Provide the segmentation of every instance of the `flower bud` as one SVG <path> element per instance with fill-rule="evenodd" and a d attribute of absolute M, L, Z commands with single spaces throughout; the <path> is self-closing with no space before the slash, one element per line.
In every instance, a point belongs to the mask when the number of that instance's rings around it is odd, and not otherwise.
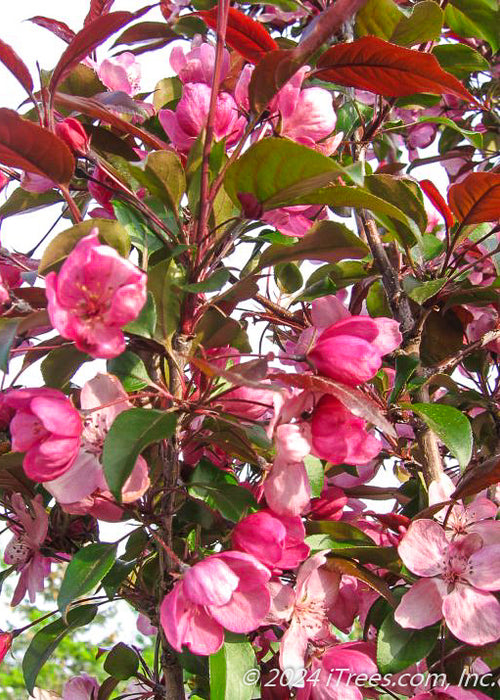
<path fill-rule="evenodd" d="M 55 129 L 56 135 L 66 143 L 72 150 L 78 154 L 84 154 L 88 152 L 90 140 L 85 130 L 79 121 L 73 118 L 67 118 L 61 122 L 57 123 Z"/>

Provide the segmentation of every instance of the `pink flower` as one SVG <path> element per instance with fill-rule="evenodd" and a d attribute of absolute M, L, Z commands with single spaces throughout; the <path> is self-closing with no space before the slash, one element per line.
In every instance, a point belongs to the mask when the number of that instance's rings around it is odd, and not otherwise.
<path fill-rule="evenodd" d="M 146 300 L 146 275 L 131 263 L 120 256 L 114 249 L 99 242 L 98 229 L 93 229 L 91 234 L 80 240 L 63 264 L 58 274 L 51 272 L 46 276 L 46 291 L 48 299 L 48 312 L 53 325 L 63 337 L 74 340 L 78 349 L 89 353 L 92 357 L 109 358 L 115 357 L 125 351 L 125 341 L 122 327 L 137 318 Z"/>
<path fill-rule="evenodd" d="M 10 178 L 2 172 L 0 170 L 0 192 L 5 188 L 10 181 Z"/>
<path fill-rule="evenodd" d="M 495 520 L 498 509 L 495 503 L 487 498 L 479 496 L 466 506 L 459 502 L 453 505 L 446 521 L 446 529 L 453 538 L 465 536 L 471 533 L 476 533 L 480 535 L 485 545 L 500 544 L 500 522 Z M 455 489 L 455 485 L 446 474 L 442 474 L 439 481 L 433 481 L 429 486 L 429 506 L 450 500 L 451 496 Z M 446 519 L 448 511 L 448 505 L 433 516 L 441 523 Z"/>
<path fill-rule="evenodd" d="M 191 50 L 186 53 L 181 46 L 175 46 L 172 50 L 170 56 L 170 65 L 184 84 L 191 83 L 203 83 L 211 88 L 215 62 L 215 47 L 205 42 L 198 43 L 194 39 Z M 230 64 L 230 59 L 228 51 L 224 48 L 221 65 L 221 83 L 225 78 L 229 72 Z"/>
<path fill-rule="evenodd" d="M 0 661 L 1 663 L 10 649 L 12 644 L 13 636 L 11 633 L 0 631 Z"/>
<path fill-rule="evenodd" d="M 50 574 L 51 560 L 40 553 L 40 549 L 46 539 L 48 531 L 48 516 L 43 505 L 42 495 L 38 495 L 30 502 L 28 510 L 21 494 L 14 494 L 11 499 L 11 504 L 14 515 L 14 522 L 10 527 L 15 532 L 14 536 L 7 545 L 4 552 L 4 562 L 9 566 L 14 566 L 20 575 L 11 603 L 12 607 L 18 605 L 28 591 L 30 603 L 35 603 L 36 593 L 44 590 L 44 578 Z"/>
<path fill-rule="evenodd" d="M 82 675 L 72 678 L 66 682 L 63 689 L 62 700 L 96 700 L 100 686 L 96 679 L 85 674 L 80 674 Z"/>
<path fill-rule="evenodd" d="M 365 431 L 366 422 L 362 419 L 355 417 L 337 398 L 325 394 L 319 401 L 313 413 L 311 423 L 312 447 L 316 455 L 335 464 L 366 464 L 379 454 L 383 443 Z"/>
<path fill-rule="evenodd" d="M 291 585 L 282 583 L 276 579 L 270 582 L 269 586 L 273 597 L 270 611 L 266 621 L 272 624 L 290 623 L 280 642 L 280 665 L 282 669 L 292 669 L 296 671 L 304 668 L 309 640 L 321 640 L 329 637 L 328 619 L 327 614 L 329 609 L 336 601 L 339 589 L 340 575 L 324 566 L 327 560 L 324 552 L 319 552 L 302 564 L 298 572 L 295 590 Z"/>
<path fill-rule="evenodd" d="M 113 181 L 99 166 L 95 166 L 92 173 L 92 178 L 88 182 L 88 191 L 92 196 L 105 211 L 109 218 L 115 218 L 114 212 L 111 201 L 115 196 L 115 191 L 116 185 Z"/>
<path fill-rule="evenodd" d="M 149 618 L 145 615 L 141 613 L 138 617 L 136 625 L 138 631 L 145 636 L 155 636 L 158 632 L 158 628 L 152 624 Z"/>
<path fill-rule="evenodd" d="M 120 382 L 115 376 L 108 374 L 97 374 L 93 379 L 85 383 L 82 389 L 80 399 L 82 410 L 89 412 L 84 424 L 81 449 L 71 468 L 61 477 L 45 483 L 46 488 L 62 506 L 65 511 L 74 514 L 89 514 L 101 520 L 113 522 L 121 520 L 125 509 L 117 504 L 109 489 L 105 479 L 101 462 L 103 446 L 107 432 L 118 415 L 132 406 Z M 138 500 L 150 486 L 147 464 L 143 457 L 139 456 L 133 471 L 122 488 L 122 503 L 129 504 Z"/>
<path fill-rule="evenodd" d="M 55 131 L 57 136 L 67 143 L 70 148 L 78 154 L 86 154 L 90 145 L 90 139 L 80 122 L 76 119 L 70 117 L 56 124 Z"/>
<path fill-rule="evenodd" d="M 10 423 L 13 452 L 26 452 L 23 461 L 23 467 L 28 477 L 35 481 L 43 483 L 64 474 L 70 467 L 77 456 L 81 438 L 82 422 L 79 414 L 65 395 L 60 391 L 44 388 L 18 389 L 7 392 L 2 398 L 2 406 L 16 412 Z"/>
<path fill-rule="evenodd" d="M 248 553 L 227 551 L 208 557 L 188 569 L 183 578 L 163 600 L 160 610 L 160 620 L 167 639 L 174 649 L 181 652 L 184 644 L 193 654 L 210 655 L 219 650 L 224 642 L 224 629 L 237 633 L 247 633 L 258 628 L 270 609 L 270 595 L 266 585 L 270 576 L 270 571 Z"/>
<path fill-rule="evenodd" d="M 308 517 L 313 520 L 332 520 L 336 521 L 341 519 L 344 508 L 348 504 L 348 499 L 344 492 L 338 487 L 332 486 L 323 490 L 320 497 L 311 500 L 311 508 Z"/>
<path fill-rule="evenodd" d="M 375 653 L 373 646 L 369 643 L 355 641 L 332 646 L 325 653 L 320 660 L 314 660 L 311 670 L 313 675 L 320 668 L 319 674 L 312 677 L 317 678 L 317 682 L 309 681 L 306 676 L 304 687 L 299 689 L 297 695 L 297 700 L 363 700 L 362 683 L 356 684 L 356 677 L 362 675 L 370 677 L 379 672 L 374 659 Z"/>
<path fill-rule="evenodd" d="M 428 692 L 420 693 L 412 698 L 414 700 L 490 700 L 490 697 L 476 690 L 471 690 L 456 686 L 451 686 L 447 685 L 446 688 L 435 688 Z"/>
<path fill-rule="evenodd" d="M 235 526 L 232 535 L 232 544 L 235 549 L 240 550 L 252 555 L 271 570 L 293 569 L 309 555 L 309 547 L 304 543 L 305 529 L 300 517 L 292 517 L 280 516 L 268 509 L 264 509 L 246 517 Z"/>
<path fill-rule="evenodd" d="M 279 92 L 273 105 L 278 109 L 280 116 L 279 122 L 281 135 L 313 148 L 322 140 L 332 133 L 336 124 L 336 116 L 332 102 L 332 94 L 323 88 L 315 87 L 301 89 L 302 82 L 310 67 L 304 65 L 286 84 Z M 338 145 L 336 138 L 326 149 L 326 155 L 331 155 Z"/>
<path fill-rule="evenodd" d="M 391 319 L 380 317 L 375 319 L 365 316 L 351 316 L 344 320 L 338 321 L 322 332 L 315 344 L 307 355 L 319 372 L 335 380 L 354 387 L 373 378 L 382 365 L 382 356 L 397 348 L 402 340 L 398 322 Z"/>
<path fill-rule="evenodd" d="M 449 629 L 460 640 L 473 645 L 480 645 L 495 641 L 500 638 L 500 603 L 490 591 L 500 590 L 500 545 L 484 546 L 479 534 L 470 534 L 450 544 L 443 528 L 433 520 L 421 519 L 413 522 L 398 548 L 400 556 L 406 566 L 415 574 L 422 577 L 403 597 L 395 613 L 395 620 L 403 627 L 419 629 L 429 626 L 444 618 Z"/>
<path fill-rule="evenodd" d="M 101 62 L 98 71 L 99 78 L 104 85 L 113 91 L 121 91 L 130 96 L 135 95 L 140 90 L 141 68 L 135 56 L 130 52 L 125 52 L 117 56 L 108 58 Z"/>
<path fill-rule="evenodd" d="M 211 90 L 209 86 L 203 83 L 189 83 L 184 86 L 183 95 L 175 111 L 164 109 L 159 111 L 159 119 L 161 124 L 174 146 L 183 153 L 188 153 L 194 142 L 206 125 L 209 109 Z M 214 128 L 214 139 L 219 141 L 225 138 L 228 147 L 234 145 L 242 136 L 246 123 L 245 118 L 239 115 L 237 106 L 232 96 L 226 92 L 220 92 L 217 97 Z"/>
<path fill-rule="evenodd" d="M 297 206 L 283 207 L 266 212 L 259 218 L 263 221 L 272 225 L 284 235 L 299 237 L 303 237 L 315 223 L 315 220 L 320 220 L 326 218 L 326 214 L 323 207 L 315 205 L 295 205 Z"/>

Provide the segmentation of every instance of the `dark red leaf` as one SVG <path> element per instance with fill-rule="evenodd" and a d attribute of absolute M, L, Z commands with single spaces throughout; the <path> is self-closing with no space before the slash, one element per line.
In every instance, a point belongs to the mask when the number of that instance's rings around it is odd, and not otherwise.
<path fill-rule="evenodd" d="M 286 385 L 316 392 L 331 394 L 343 403 L 345 407 L 355 415 L 364 419 L 392 436 L 396 436 L 395 430 L 391 424 L 382 414 L 378 406 L 367 396 L 360 391 L 325 377 L 308 374 L 293 374 L 281 372 L 272 372 L 267 378 L 281 382 Z"/>
<path fill-rule="evenodd" d="M 170 41 L 175 39 L 179 39 L 179 35 L 177 34 L 164 23 L 160 22 L 142 22 L 126 29 L 114 43 L 113 47 L 124 44 L 132 45 L 152 40 L 166 40 Z"/>
<path fill-rule="evenodd" d="M 451 209 L 461 224 L 465 225 L 500 220 L 500 173 L 488 172 L 473 172 L 462 182 L 452 185 L 448 194 L 448 201 Z"/>
<path fill-rule="evenodd" d="M 75 162 L 71 151 L 63 141 L 50 131 L 21 117 L 13 110 L 2 108 L 0 112 L 0 162 L 8 166 L 45 176 L 58 183 L 65 184 L 69 182 L 74 172 Z"/>
<path fill-rule="evenodd" d="M 64 41 L 69 44 L 73 39 L 76 33 L 68 27 L 65 23 L 57 20 L 40 16 L 35 16 L 28 20 L 48 30 Z"/>
<path fill-rule="evenodd" d="M 440 212 L 446 223 L 447 229 L 454 225 L 454 218 L 453 214 L 445 200 L 439 192 L 435 185 L 429 180 L 420 180 L 420 186 L 435 208 Z"/>
<path fill-rule="evenodd" d="M 162 14 L 166 21 L 169 21 L 176 10 L 176 6 L 168 0 L 160 0 L 160 10 Z"/>
<path fill-rule="evenodd" d="M 476 494 L 492 485 L 497 484 L 500 480 L 500 455 L 496 454 L 483 462 L 467 468 L 459 480 L 456 489 L 451 497 L 454 499 L 459 499 Z"/>
<path fill-rule="evenodd" d="M 0 39 L 0 60 L 6 67 L 16 78 L 29 94 L 33 91 L 33 82 L 29 70 L 23 61 L 11 47 Z"/>
<path fill-rule="evenodd" d="M 75 36 L 64 52 L 54 70 L 49 86 L 49 91 L 53 94 L 60 81 L 70 72 L 73 67 L 86 57 L 86 56 L 118 30 L 134 19 L 138 16 L 134 13 L 122 11 L 105 15 L 97 19 L 85 27 L 79 32 Z"/>
<path fill-rule="evenodd" d="M 247 16 L 238 10 L 233 8 L 229 8 L 228 20 L 226 34 L 226 43 L 232 48 L 236 50 L 246 59 L 252 63 L 257 64 L 264 55 L 268 52 L 278 49 L 278 46 L 273 38 L 269 34 L 263 25 Z M 208 11 L 201 11 L 198 13 L 210 28 L 216 29 L 217 25 L 217 5 Z"/>
<path fill-rule="evenodd" d="M 91 0 L 90 4 L 90 8 L 88 13 L 84 21 L 84 26 L 86 26 L 100 17 L 109 13 L 114 2 L 114 0 Z"/>
<path fill-rule="evenodd" d="M 130 134 L 139 138 L 145 144 L 150 146 L 156 150 L 172 150 L 168 144 L 156 136 L 121 118 L 95 99 L 58 93 L 55 94 L 55 102 L 60 105 L 79 112 L 108 124 L 124 134 Z"/>
<path fill-rule="evenodd" d="M 442 70 L 435 56 L 395 45 L 373 36 L 365 36 L 351 43 L 338 44 L 327 50 L 317 62 L 317 68 L 313 73 L 314 77 L 347 86 L 365 90 L 388 97 L 400 97 L 418 93 L 445 94 L 453 94 L 467 101 L 474 102 L 474 98 L 454 76 Z"/>

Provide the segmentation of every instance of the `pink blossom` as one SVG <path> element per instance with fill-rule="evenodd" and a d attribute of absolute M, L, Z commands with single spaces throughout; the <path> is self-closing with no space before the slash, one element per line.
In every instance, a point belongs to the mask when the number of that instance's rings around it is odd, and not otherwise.
<path fill-rule="evenodd" d="M 12 633 L 4 632 L 0 630 L 0 663 L 1 663 L 10 649 L 12 644 L 13 637 Z"/>
<path fill-rule="evenodd" d="M 312 447 L 316 455 L 335 464 L 366 464 L 378 455 L 382 447 L 381 442 L 365 431 L 366 421 L 356 417 L 335 397 L 325 394 L 319 401 L 313 413 L 311 422 L 312 442 Z"/>
<path fill-rule="evenodd" d="M 453 538 L 466 536 L 471 533 L 476 533 L 480 535 L 485 545 L 500 544 L 500 522 L 495 520 L 498 509 L 494 502 L 483 496 L 478 496 L 468 505 L 458 502 L 453 505 L 448 514 L 449 507 L 447 506 L 433 516 L 442 524 L 446 517 L 446 531 Z M 429 486 L 429 506 L 439 503 L 449 501 L 456 487 L 446 474 L 442 474 L 439 481 L 433 481 Z"/>
<path fill-rule="evenodd" d="M 117 504 L 106 482 L 101 461 L 104 441 L 109 429 L 118 415 L 132 406 L 119 380 L 111 374 L 98 374 L 82 387 L 80 402 L 83 411 L 89 411 L 84 424 L 81 449 L 71 468 L 62 476 L 45 484 L 46 489 L 51 493 L 67 512 L 77 514 L 89 514 L 99 519 L 112 522 L 120 520 L 123 516 L 124 508 Z M 133 503 L 141 497 L 149 487 L 148 466 L 143 457 L 139 456 L 133 471 L 122 488 L 122 503 L 127 504 Z"/>
<path fill-rule="evenodd" d="M 37 482 L 45 482 L 62 475 L 70 468 L 76 458 L 81 441 L 82 423 L 80 416 L 67 397 L 61 391 L 45 388 L 17 389 L 7 392 L 2 398 L 2 406 L 15 412 L 10 424 L 13 452 L 26 452 L 23 461 L 23 467 L 28 477 Z"/>
<path fill-rule="evenodd" d="M 130 52 L 125 52 L 120 55 L 105 59 L 101 63 L 98 70 L 98 76 L 102 83 L 108 88 L 113 91 L 121 91 L 130 96 L 135 95 L 140 90 L 141 68 L 135 56 Z"/>
<path fill-rule="evenodd" d="M 377 665 L 374 660 L 375 652 L 373 645 L 369 643 L 356 641 L 332 646 L 325 653 L 320 660 L 314 660 L 311 669 L 312 675 L 320 669 L 316 682 L 309 681 L 306 676 L 304 687 L 299 689 L 297 693 L 297 700 L 363 700 L 364 695 L 362 689 L 356 681 L 356 677 L 362 675 L 370 677 L 378 673 Z"/>
<path fill-rule="evenodd" d="M 92 177 L 88 182 L 88 191 L 92 196 L 104 210 L 107 215 L 108 216 L 103 218 L 114 218 L 114 212 L 111 201 L 115 196 L 115 191 L 116 185 L 113 181 L 99 166 L 95 166 L 92 173 Z"/>
<path fill-rule="evenodd" d="M 59 272 L 50 272 L 46 278 L 46 290 L 48 301 L 48 312 L 53 325 L 63 337 L 74 340 L 78 349 L 89 353 L 92 357 L 113 358 L 125 351 L 125 340 L 122 327 L 137 318 L 146 300 L 146 275 L 110 247 L 100 243 L 97 229 L 93 229 L 91 234 L 80 240 L 63 264 Z"/>
<path fill-rule="evenodd" d="M 266 212 L 260 217 L 263 222 L 271 224 L 284 235 L 299 237 L 303 237 L 315 223 L 315 220 L 320 220 L 326 218 L 326 214 L 323 207 L 315 205 L 295 205 L 297 206 L 283 207 Z"/>
<path fill-rule="evenodd" d="M 139 632 L 145 636 L 155 636 L 158 632 L 158 628 L 152 624 L 149 618 L 145 615 L 141 613 L 137 619 L 136 625 Z"/>
<path fill-rule="evenodd" d="M 215 62 L 215 47 L 205 42 L 199 42 L 195 39 L 192 43 L 190 50 L 186 53 L 181 46 L 175 46 L 172 50 L 170 56 L 170 64 L 172 68 L 184 84 L 191 83 L 203 83 L 211 88 Z M 221 64 L 221 73 L 220 80 L 223 81 L 229 72 L 230 64 L 229 52 L 224 48 Z"/>
<path fill-rule="evenodd" d="M 304 667 L 309 640 L 318 641 L 329 637 L 328 619 L 327 614 L 336 601 L 339 589 L 340 575 L 326 567 L 327 560 L 324 552 L 318 552 L 302 564 L 298 572 L 295 590 L 291 585 L 282 583 L 278 580 L 272 580 L 269 585 L 273 598 L 267 621 L 273 624 L 290 623 L 280 642 L 280 665 L 282 669 L 291 669 L 298 671 Z"/>
<path fill-rule="evenodd" d="M 14 566 L 20 576 L 10 605 L 15 606 L 21 602 L 28 591 L 30 603 L 35 603 L 36 593 L 44 590 L 44 578 L 50 574 L 51 560 L 41 554 L 40 549 L 45 541 L 48 531 L 48 516 L 43 505 L 43 498 L 39 494 L 27 505 L 20 494 L 14 494 L 11 499 L 11 503 L 14 519 L 10 527 L 14 532 L 14 536 L 7 545 L 4 552 L 4 562 L 9 566 Z"/>
<path fill-rule="evenodd" d="M 22 285 L 23 281 L 21 274 L 20 269 L 8 259 L 4 262 L 0 263 L 0 306 L 2 306 L 10 301 L 10 290 L 18 287 Z"/>
<path fill-rule="evenodd" d="M 271 570 L 293 569 L 309 555 L 309 547 L 304 543 L 305 529 L 300 517 L 292 517 L 280 516 L 269 509 L 264 509 L 246 517 L 235 526 L 232 535 L 232 545 L 235 549 L 240 550 L 252 555 Z"/>
<path fill-rule="evenodd" d="M 56 123 L 55 131 L 57 136 L 67 143 L 70 148 L 78 154 L 83 154 L 87 153 L 90 145 L 90 139 L 80 122 L 76 119 L 71 117 L 63 120 L 63 121 Z"/>
<path fill-rule="evenodd" d="M 472 690 L 461 687 L 447 685 L 446 688 L 435 688 L 428 692 L 420 693 L 413 697 L 413 700 L 491 700 L 490 697 L 476 690 Z"/>
<path fill-rule="evenodd" d="M 353 387 L 374 377 L 382 365 L 382 356 L 394 350 L 401 343 L 402 339 L 398 323 L 392 319 L 380 317 L 375 319 L 365 316 L 351 316 L 334 324 L 322 332 L 315 344 L 307 355 L 319 372 L 335 380 Z"/>
<path fill-rule="evenodd" d="M 341 519 L 344 508 L 348 504 L 348 499 L 344 492 L 338 487 L 333 486 L 323 489 L 320 497 L 312 499 L 310 505 L 310 511 L 307 516 L 313 520 L 332 520 L 336 521 Z"/>
<path fill-rule="evenodd" d="M 80 674 L 82 675 L 72 678 L 66 682 L 63 689 L 62 700 L 96 700 L 99 689 L 99 684 L 96 679 L 86 674 Z"/>
<path fill-rule="evenodd" d="M 0 192 L 5 188 L 10 181 L 10 178 L 2 172 L 0 170 Z"/>
<path fill-rule="evenodd" d="M 188 153 L 194 142 L 206 125 L 209 111 L 211 88 L 203 83 L 189 83 L 184 86 L 183 95 L 175 111 L 164 109 L 159 111 L 159 119 L 161 124 L 174 146 L 183 153 Z M 232 96 L 226 92 L 220 92 L 217 96 L 214 127 L 214 139 L 219 141 L 225 138 L 228 147 L 233 146 L 242 136 L 246 123 L 245 118 L 239 115 L 237 106 Z"/>
<path fill-rule="evenodd" d="M 160 610 L 160 620 L 167 639 L 174 649 L 181 652 L 184 644 L 193 654 L 210 655 L 221 649 L 224 638 L 224 629 L 237 633 L 247 633 L 259 627 L 270 609 L 270 595 L 266 585 L 270 576 L 269 570 L 248 553 L 227 551 L 210 556 L 189 568 L 162 602 Z"/>
<path fill-rule="evenodd" d="M 398 548 L 400 556 L 406 566 L 416 575 L 422 577 L 403 597 L 395 613 L 395 619 L 403 627 L 419 629 L 429 626 L 444 618 L 449 629 L 460 640 L 473 645 L 480 645 L 495 641 L 500 638 L 500 603 L 490 591 L 500 590 L 500 545 L 484 546 L 481 537 L 476 532 L 449 543 L 443 528 L 433 520 L 419 519 L 412 523 Z"/>

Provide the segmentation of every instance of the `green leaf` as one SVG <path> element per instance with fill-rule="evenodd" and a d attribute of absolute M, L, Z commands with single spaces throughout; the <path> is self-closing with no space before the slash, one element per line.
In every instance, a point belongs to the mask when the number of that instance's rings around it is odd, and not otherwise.
<path fill-rule="evenodd" d="M 127 257 L 130 249 L 130 240 L 127 231 L 118 221 L 94 218 L 78 224 L 56 236 L 49 244 L 45 250 L 39 265 L 39 274 L 44 275 L 53 270 L 57 269 L 71 252 L 80 240 L 91 233 L 92 229 L 97 228 L 99 232 L 99 239 L 104 244 L 111 245 L 122 257 Z"/>
<path fill-rule="evenodd" d="M 186 179 L 183 166 L 178 156 L 172 151 L 153 151 L 147 158 L 145 172 L 153 175 L 163 194 L 162 200 L 166 200 L 169 205 L 175 210 L 178 209 L 181 199 L 186 190 Z"/>
<path fill-rule="evenodd" d="M 444 286 L 448 280 L 446 279 L 436 279 L 434 280 L 430 280 L 420 283 L 419 281 L 416 285 L 412 285 L 407 291 L 408 296 L 420 305 L 437 294 Z"/>
<path fill-rule="evenodd" d="M 341 543 L 354 544 L 363 544 L 375 546 L 373 540 L 360 529 L 344 521 L 326 521 L 309 521 L 307 524 L 307 534 L 325 534 L 331 537 L 333 541 Z"/>
<path fill-rule="evenodd" d="M 128 392 L 138 391 L 146 386 L 150 383 L 150 379 L 143 361 L 138 355 L 130 351 L 125 351 L 120 355 L 107 362 L 107 367 L 108 371 L 118 377 L 122 383 L 124 388 Z"/>
<path fill-rule="evenodd" d="M 407 354 L 401 354 L 396 356 L 395 366 L 396 372 L 393 389 L 388 399 L 388 404 L 394 403 L 396 401 L 405 385 L 414 373 L 419 363 L 419 357 L 415 354 L 405 355 Z"/>
<path fill-rule="evenodd" d="M 123 582 L 135 568 L 136 564 L 135 560 L 131 561 L 126 561 L 122 559 L 116 559 L 116 560 L 110 570 L 102 580 L 102 584 L 105 591 L 109 598 L 113 598 L 120 586 Z"/>
<path fill-rule="evenodd" d="M 109 652 L 103 665 L 105 671 L 111 676 L 119 680 L 126 680 L 135 675 L 139 668 L 139 659 L 135 651 L 130 647 L 122 642 L 118 642 Z"/>
<path fill-rule="evenodd" d="M 71 603 L 79 597 L 90 591 L 104 578 L 115 562 L 117 545 L 109 543 L 93 543 L 79 550 L 73 557 L 67 567 L 60 588 L 58 598 L 58 608 L 64 614 Z"/>
<path fill-rule="evenodd" d="M 171 77 L 160 80 L 156 85 L 153 95 L 153 105 L 157 111 L 171 102 L 179 100 L 182 96 L 182 83 L 178 77 Z"/>
<path fill-rule="evenodd" d="M 29 192 L 20 187 L 13 191 L 7 200 L 0 208 L 0 219 L 5 219 L 11 216 L 27 212 L 33 212 L 40 209 L 45 208 L 53 204 L 64 202 L 63 198 L 56 190 L 49 190 L 48 192 L 40 193 Z"/>
<path fill-rule="evenodd" d="M 18 327 L 22 319 L 20 318 L 0 318 L 0 370 L 6 373 L 8 369 L 10 352 L 17 335 Z"/>
<path fill-rule="evenodd" d="M 256 507 L 256 502 L 250 491 L 239 484 L 233 475 L 222 471 L 205 459 L 202 459 L 194 471 L 188 489 L 190 496 L 202 500 L 215 510 L 219 511 L 223 517 L 237 523 L 249 509 Z"/>
<path fill-rule="evenodd" d="M 209 659 L 210 693 L 211 700 L 251 700 L 254 696 L 258 680 L 260 676 L 253 648 L 245 636 L 226 633 L 226 638 L 223 646 L 216 654 L 212 654 Z M 255 669 L 255 685 L 246 683 L 245 680 L 250 677 L 248 672 Z"/>
<path fill-rule="evenodd" d="M 154 297 L 152 293 L 148 291 L 147 299 L 138 317 L 133 321 L 126 325 L 124 329 L 125 331 L 141 337 L 149 338 L 153 339 L 157 321 L 156 307 Z"/>
<path fill-rule="evenodd" d="M 294 245 L 271 245 L 262 255 L 257 269 L 261 269 L 281 263 L 292 261 L 307 260 L 319 260 L 327 262 L 337 262 L 348 258 L 355 259 L 360 259 L 369 254 L 369 250 L 365 243 L 345 226 L 339 223 L 325 220 L 315 223 L 307 233 Z"/>
<path fill-rule="evenodd" d="M 366 187 L 373 194 L 401 210 L 407 216 L 408 222 L 403 222 L 399 219 L 394 219 L 389 213 L 391 227 L 402 242 L 408 245 L 414 245 L 415 239 L 419 240 L 427 225 L 427 215 L 422 200 L 417 196 L 412 181 L 393 177 L 389 175 L 372 175 L 365 178 Z M 375 213 L 386 214 L 384 212 L 373 209 Z"/>
<path fill-rule="evenodd" d="M 68 612 L 66 625 L 61 617 L 45 627 L 36 633 L 25 653 L 22 664 L 24 678 L 27 690 L 32 695 L 37 677 L 41 669 L 62 640 L 66 635 L 79 627 L 88 625 L 96 616 L 98 609 L 96 605 L 87 605 L 74 608 Z"/>
<path fill-rule="evenodd" d="M 173 334 L 177 328 L 180 315 L 180 306 L 183 296 L 178 292 L 184 281 L 184 270 L 171 259 L 167 259 L 149 268 L 148 273 L 148 290 L 152 293 L 156 307 L 157 319 L 155 334 L 155 338 L 168 345 Z"/>
<path fill-rule="evenodd" d="M 444 12 L 434 0 L 424 0 L 415 5 L 411 14 L 409 17 L 403 17 L 394 29 L 390 42 L 403 46 L 409 46 L 433 40 L 438 39 L 440 35 L 444 19 Z"/>
<path fill-rule="evenodd" d="M 316 498 L 320 496 L 323 490 L 324 482 L 324 468 L 320 459 L 311 455 L 309 455 L 304 458 L 304 462 L 311 490 L 311 497 Z"/>
<path fill-rule="evenodd" d="M 182 285 L 182 289 L 191 293 L 214 292 L 220 290 L 228 281 L 230 277 L 230 271 L 225 268 L 221 268 L 209 277 L 201 282 L 196 283 L 184 284 Z"/>
<path fill-rule="evenodd" d="M 355 31 L 358 38 L 366 35 L 377 36 L 385 40 L 389 40 L 396 28 L 404 18 L 403 14 L 399 9 L 394 0 L 368 0 L 364 6 L 360 9 L 356 15 Z"/>
<path fill-rule="evenodd" d="M 300 290 L 303 284 L 303 279 L 299 266 L 292 262 L 288 262 L 286 263 L 278 263 L 274 268 L 274 277 L 277 285 L 280 291 L 285 294 L 292 294 Z"/>
<path fill-rule="evenodd" d="M 132 472 L 138 457 L 145 448 L 151 444 L 170 437 L 174 434 L 177 418 L 176 414 L 150 409 L 134 408 L 123 412 L 117 416 L 107 434 L 105 439 L 102 458 L 105 478 L 111 492 L 117 500 L 121 502 L 121 494 L 123 486 Z"/>
<path fill-rule="evenodd" d="M 439 625 L 422 629 L 409 629 L 403 628 L 395 622 L 392 610 L 384 620 L 377 635 L 377 664 L 381 674 L 392 673 L 398 673 L 426 657 L 432 650 L 436 643 L 439 630 Z"/>
<path fill-rule="evenodd" d="M 460 79 L 466 79 L 472 73 L 489 69 L 489 63 L 480 53 L 471 47 L 464 44 L 446 44 L 434 47 L 432 53 L 435 55 L 443 69 L 451 73 Z"/>
<path fill-rule="evenodd" d="M 499 48 L 499 11 L 493 7 L 488 0 L 451 0 L 446 7 L 445 12 L 445 23 L 459 36 L 466 37 L 481 38 L 488 42 L 492 48 L 493 52 L 497 52 Z"/>
<path fill-rule="evenodd" d="M 390 317 L 391 313 L 386 292 L 383 283 L 381 279 L 376 279 L 370 286 L 366 299 L 366 305 L 368 312 L 371 317 Z"/>
<path fill-rule="evenodd" d="M 474 146 L 477 148 L 482 148 L 483 144 L 483 137 L 481 133 L 469 130 L 462 127 L 454 121 L 445 117 L 436 117 L 432 116 L 430 117 L 421 117 L 418 119 L 418 123 L 434 123 L 443 125 L 448 127 L 459 133 Z"/>
<path fill-rule="evenodd" d="M 400 404 L 404 408 L 409 409 L 421 417 L 431 430 L 434 431 L 458 461 L 462 469 L 468 464 L 471 458 L 473 445 L 473 436 L 470 421 L 461 411 L 454 407 L 436 403 L 430 404 L 419 403 L 415 404 Z"/>
<path fill-rule="evenodd" d="M 140 252 L 150 254 L 161 249 L 165 246 L 158 237 L 153 233 L 139 213 L 128 203 L 118 200 L 112 200 L 112 204 L 115 215 L 120 224 L 125 227 L 130 238 L 131 244 L 135 246 Z"/>
<path fill-rule="evenodd" d="M 77 349 L 72 343 L 68 345 L 64 345 L 49 352 L 42 362 L 40 368 L 46 386 L 51 388 L 62 389 L 67 386 L 72 377 L 83 363 L 92 359 L 88 354 Z"/>

